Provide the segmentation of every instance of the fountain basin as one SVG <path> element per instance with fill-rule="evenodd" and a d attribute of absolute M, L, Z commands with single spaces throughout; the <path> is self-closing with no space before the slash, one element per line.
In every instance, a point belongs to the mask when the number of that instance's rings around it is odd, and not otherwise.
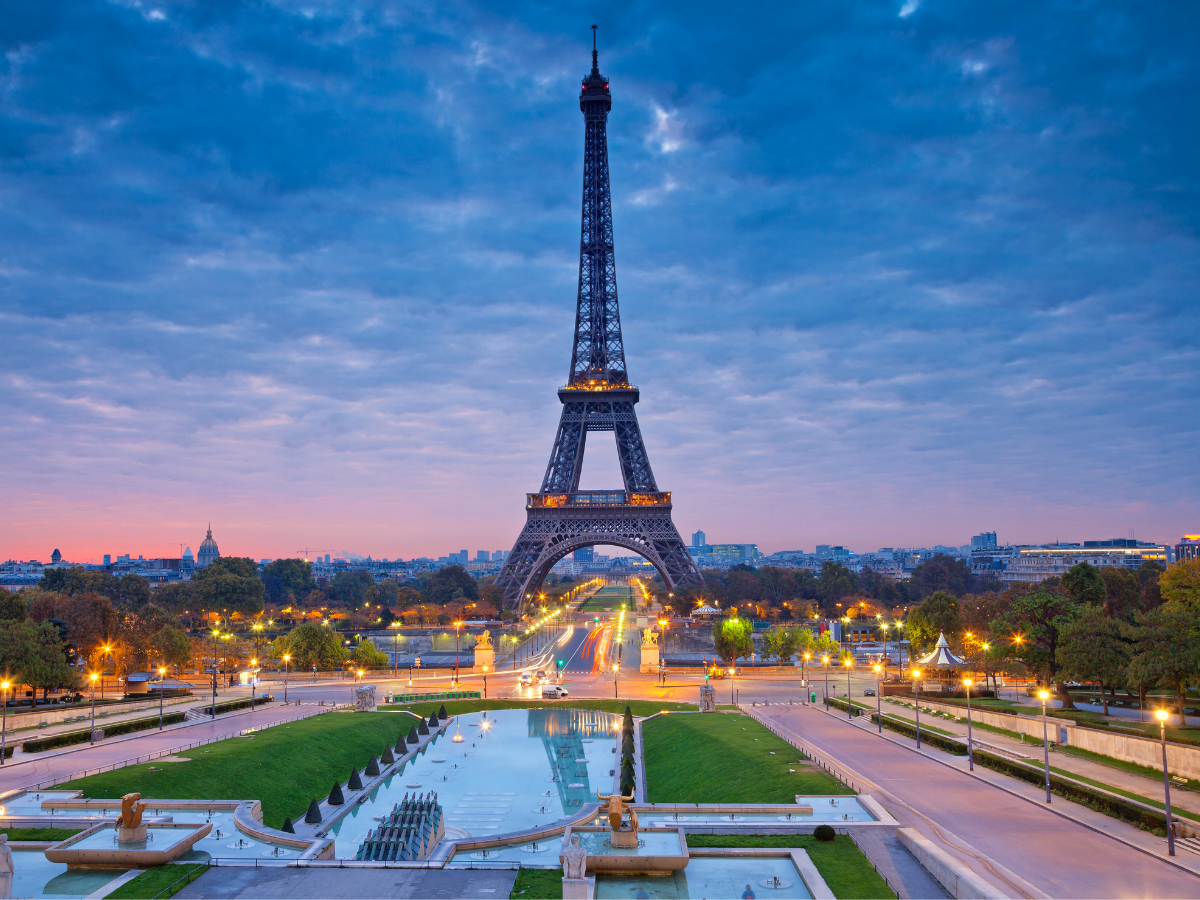
<path fill-rule="evenodd" d="M 148 824 L 146 838 L 142 840 L 119 842 L 113 826 L 106 824 L 98 825 L 44 850 L 47 859 L 53 862 L 66 864 L 69 868 L 116 868 L 125 869 L 164 865 L 191 851 L 194 844 L 210 832 L 212 824 L 171 824 Z"/>
<path fill-rule="evenodd" d="M 632 874 L 663 874 L 683 869 L 688 865 L 689 853 L 683 828 L 656 828 L 642 829 L 637 832 L 638 846 L 632 847 L 613 846 L 610 829 L 601 827 L 571 827 L 567 828 L 564 834 L 562 846 L 569 846 L 573 835 L 580 836 L 580 846 L 588 852 L 587 869 L 588 874 L 600 872 Z"/>

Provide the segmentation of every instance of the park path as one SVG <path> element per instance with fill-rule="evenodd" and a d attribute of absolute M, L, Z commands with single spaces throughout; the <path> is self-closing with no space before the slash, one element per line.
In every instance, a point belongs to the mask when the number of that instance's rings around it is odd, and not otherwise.
<path fill-rule="evenodd" d="M 769 706 L 755 710 L 781 730 L 803 739 L 871 782 L 881 803 L 899 820 L 949 850 L 1010 896 L 1048 896 L 1058 898 L 1192 898 L 1200 896 L 1200 878 L 1103 834 L 900 745 L 815 708 L 796 706 Z"/>
<path fill-rule="evenodd" d="M 247 728 L 271 726 L 286 720 L 330 711 L 330 707 L 313 704 L 293 705 L 274 704 L 265 708 L 219 716 L 214 720 L 169 726 L 161 732 L 157 731 L 137 733 L 128 737 L 109 738 L 93 746 L 85 745 L 34 755 L 24 759 L 15 757 L 0 768 L 0 792 L 23 788 L 95 768 L 104 767 L 200 741 L 226 737 Z"/>

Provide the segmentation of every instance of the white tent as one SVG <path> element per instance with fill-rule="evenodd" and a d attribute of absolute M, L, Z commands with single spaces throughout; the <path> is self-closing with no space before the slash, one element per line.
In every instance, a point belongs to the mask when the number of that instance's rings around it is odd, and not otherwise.
<path fill-rule="evenodd" d="M 692 611 L 692 615 L 709 616 L 721 616 L 721 610 L 708 605 L 704 605 Z"/>
<path fill-rule="evenodd" d="M 934 651 L 918 661 L 918 665 L 928 668 L 957 668 L 966 665 L 966 660 L 951 653 L 944 633 L 940 633 Z"/>

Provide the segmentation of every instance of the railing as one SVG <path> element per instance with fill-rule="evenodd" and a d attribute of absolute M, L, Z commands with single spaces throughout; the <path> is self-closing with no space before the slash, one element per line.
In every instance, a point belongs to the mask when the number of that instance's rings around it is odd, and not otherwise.
<path fill-rule="evenodd" d="M 798 749 L 813 762 L 844 785 L 857 793 L 861 792 L 852 779 L 833 761 L 824 759 L 809 746 L 802 746 L 792 737 L 760 714 L 756 710 L 739 705 L 742 712 L 751 716 L 754 720 L 780 738 Z"/>
<path fill-rule="evenodd" d="M 843 829 L 843 833 L 853 842 L 862 854 L 871 864 L 876 872 L 896 897 L 900 897 L 901 895 L 896 886 L 892 884 L 888 878 L 879 868 L 871 858 L 870 855 L 865 852 L 852 831 L 848 829 Z"/>
<path fill-rule="evenodd" d="M 623 491 L 581 491 L 570 493 L 527 494 L 527 508 L 585 507 L 590 506 L 669 506 L 671 502 L 671 492 L 639 492 L 627 493 Z"/>
<path fill-rule="evenodd" d="M 391 697 L 390 703 L 405 703 L 438 700 L 471 699 L 477 699 L 481 697 L 481 691 L 448 691 L 444 692 L 417 693 L 413 692 L 394 693 Z"/>
<path fill-rule="evenodd" d="M 46 790 L 57 785 L 109 771 L 154 760 L 201 746 L 260 731 L 264 729 L 348 707 L 349 703 L 342 706 L 330 706 L 317 709 L 310 713 L 290 717 L 259 726 L 253 726 L 223 735 L 213 737 L 145 755 L 127 759 L 104 766 L 88 769 L 29 785 L 17 790 L 32 791 Z"/>

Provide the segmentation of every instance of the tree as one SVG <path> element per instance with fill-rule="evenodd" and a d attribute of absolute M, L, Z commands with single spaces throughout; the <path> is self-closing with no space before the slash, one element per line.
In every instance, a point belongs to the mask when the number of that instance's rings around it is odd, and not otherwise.
<path fill-rule="evenodd" d="M 93 667 L 98 665 L 105 644 L 110 645 L 118 638 L 121 616 L 107 596 L 94 592 L 88 592 L 73 596 L 50 592 L 38 592 L 31 598 L 30 617 L 33 621 L 39 622 L 57 618 L 67 624 L 70 643 L 74 645 L 80 658 L 87 661 Z"/>
<path fill-rule="evenodd" d="M 169 613 L 154 604 L 147 604 L 140 609 L 127 611 L 122 617 L 119 633 L 119 638 L 124 645 L 127 662 L 138 670 L 149 670 L 152 666 L 152 638 L 167 625 L 172 623 L 173 619 Z"/>
<path fill-rule="evenodd" d="M 1185 686 L 1196 679 L 1197 667 L 1200 662 L 1200 630 L 1195 613 L 1184 604 L 1168 604 L 1138 616 L 1136 625 L 1129 631 L 1134 640 L 1134 655 L 1129 667 L 1131 680 L 1139 684 L 1155 684 L 1172 689 L 1176 693 L 1177 711 L 1182 717 Z"/>
<path fill-rule="evenodd" d="M 1159 580 L 1166 567 L 1157 561 L 1145 561 L 1135 570 L 1142 589 L 1142 607 L 1146 610 L 1152 609 L 1160 605 L 1163 601 L 1159 584 Z"/>
<path fill-rule="evenodd" d="M 150 646 L 156 668 L 158 664 L 178 667 L 186 666 L 192 658 L 190 641 L 186 633 L 174 625 L 168 624 L 163 627 L 150 638 Z"/>
<path fill-rule="evenodd" d="M 12 681 L 29 686 L 34 692 L 34 703 L 36 707 L 36 691 L 41 688 L 44 696 L 51 689 L 74 688 L 79 674 L 67 662 L 64 645 L 57 627 L 47 622 L 36 624 L 27 620 L 19 621 L 9 620 L 0 623 L 0 666 Z"/>
<path fill-rule="evenodd" d="M 854 593 L 858 590 L 858 578 L 854 573 L 841 563 L 830 561 L 825 561 L 817 578 L 816 586 L 819 598 L 824 606 L 828 607 L 841 598 Z"/>
<path fill-rule="evenodd" d="M 1062 576 L 1061 583 L 1063 588 L 1071 599 L 1078 604 L 1091 604 L 1098 605 L 1104 603 L 1107 596 L 1107 588 L 1104 580 L 1097 569 L 1087 562 L 1082 562 L 1073 566 Z"/>
<path fill-rule="evenodd" d="M 1032 669 L 1040 673 L 1047 683 L 1055 683 L 1064 708 L 1075 708 L 1069 695 L 1062 687 L 1058 672 L 1057 652 L 1061 639 L 1061 630 L 1080 615 L 1079 606 L 1067 596 L 1040 586 L 1021 586 L 1005 591 L 1003 596 L 1009 599 L 1009 609 L 992 623 L 992 629 L 999 639 L 1005 639 L 1010 643 L 1009 656 L 1023 661 Z"/>
<path fill-rule="evenodd" d="M 1105 614 L 1132 623 L 1136 612 L 1142 608 L 1142 587 L 1135 573 L 1124 566 L 1105 566 L 1099 570 L 1099 575 L 1106 587 L 1106 598 L 1104 602 Z"/>
<path fill-rule="evenodd" d="M 15 594 L 0 590 L 0 621 L 22 621 L 27 617 L 28 611 L 25 598 L 19 594 Z"/>
<path fill-rule="evenodd" d="M 277 580 L 281 594 L 290 594 L 293 599 L 305 596 L 318 588 L 312 574 L 312 564 L 307 560 L 295 558 L 284 558 L 274 560 L 262 569 L 264 585 L 269 577 Z"/>
<path fill-rule="evenodd" d="M 1188 608 L 1195 614 L 1200 613 L 1200 559 L 1195 560 L 1182 560 L 1169 567 L 1158 580 L 1158 587 L 1165 602 Z"/>
<path fill-rule="evenodd" d="M 247 618 L 259 615 L 263 612 L 265 588 L 257 573 L 257 567 L 252 560 L 235 557 L 219 557 L 207 566 L 197 571 L 193 578 L 199 606 L 202 610 L 230 615 L 237 614 Z"/>
<path fill-rule="evenodd" d="M 752 637 L 753 625 L 747 618 L 726 618 L 714 623 L 712 630 L 716 655 L 732 668 L 737 658 L 749 656 L 754 648 Z"/>
<path fill-rule="evenodd" d="M 376 604 L 385 608 L 390 608 L 395 606 L 399 595 L 400 587 L 398 582 L 393 578 L 388 578 L 376 585 L 370 599 Z"/>
<path fill-rule="evenodd" d="M 928 596 L 921 604 L 908 615 L 906 625 L 911 646 L 919 650 L 934 645 L 940 634 L 945 633 L 948 639 L 957 641 L 961 628 L 961 619 L 959 603 L 956 597 L 944 591 L 936 591 Z"/>
<path fill-rule="evenodd" d="M 1100 684 L 1104 714 L 1108 716 L 1108 698 L 1104 690 L 1123 682 L 1132 654 L 1129 640 L 1121 622 L 1095 606 L 1084 610 L 1080 617 L 1066 625 L 1061 631 L 1061 642 L 1056 651 L 1056 658 L 1063 676 L 1082 681 L 1094 681 Z"/>
<path fill-rule="evenodd" d="M 975 588 L 975 580 L 968 565 L 962 560 L 942 554 L 938 554 L 914 568 L 908 586 L 910 600 L 921 600 L 936 592 L 943 592 L 957 597 L 967 593 Z"/>
<path fill-rule="evenodd" d="M 452 565 L 438 570 L 426 583 L 427 596 L 430 602 L 441 605 L 457 598 L 478 599 L 478 581 L 460 566 Z"/>
<path fill-rule="evenodd" d="M 780 665 L 785 665 L 796 652 L 800 641 L 796 629 L 788 628 L 771 628 L 764 638 L 764 656 L 777 659 Z M 808 633 L 806 628 L 804 633 Z"/>
<path fill-rule="evenodd" d="M 386 668 L 390 663 L 390 658 L 385 652 L 377 650 L 373 641 L 368 639 L 361 641 L 355 649 L 353 657 L 353 662 L 356 667 L 365 669 L 370 668 Z"/>
<path fill-rule="evenodd" d="M 359 570 L 344 572 L 338 572 L 326 590 L 326 594 L 331 602 L 350 609 L 361 607 L 366 603 L 369 595 L 373 592 L 375 585 L 374 577 L 370 572 Z"/>
<path fill-rule="evenodd" d="M 495 584 L 485 584 L 480 587 L 480 605 L 485 615 L 493 615 L 498 614 L 503 607 L 503 590 Z"/>
<path fill-rule="evenodd" d="M 327 669 L 340 667 L 345 657 L 341 636 L 331 628 L 314 623 L 303 623 L 277 639 L 273 645 L 274 654 L 281 659 L 284 654 L 290 654 L 292 665 L 298 668 L 308 668 L 314 666 Z"/>

